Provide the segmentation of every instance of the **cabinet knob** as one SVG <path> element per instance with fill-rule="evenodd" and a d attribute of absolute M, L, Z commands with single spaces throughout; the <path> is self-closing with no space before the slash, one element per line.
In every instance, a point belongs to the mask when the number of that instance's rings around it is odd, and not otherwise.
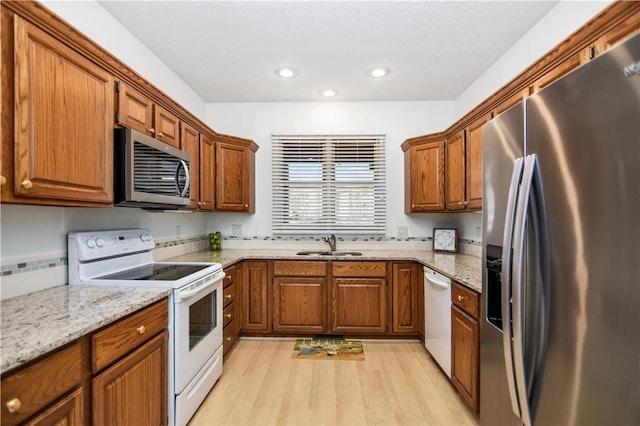
<path fill-rule="evenodd" d="M 231 319 L 232 315 L 230 314 L 225 314 L 225 317 L 229 319 Z"/>
<path fill-rule="evenodd" d="M 417 206 L 414 204 L 412 204 L 411 207 L 414 208 Z"/>
<path fill-rule="evenodd" d="M 15 413 L 19 411 L 21 407 L 21 402 L 19 398 L 13 398 L 7 402 L 6 405 L 7 409 L 9 413 Z"/>
<path fill-rule="evenodd" d="M 233 277 L 229 274 L 227 274 L 225 278 L 230 279 Z"/>
<path fill-rule="evenodd" d="M 163 132 L 159 132 L 161 133 L 158 133 L 159 138 L 160 137 L 164 137 L 164 133 Z"/>
<path fill-rule="evenodd" d="M 0 186 L 1 186 L 5 185 L 7 180 L 6 181 L 6 177 L 2 176 L 0 176 Z"/>
<path fill-rule="evenodd" d="M 229 300 L 233 299 L 232 298 L 232 295 L 230 294 L 226 295 L 225 294 L 225 298 Z"/>
<path fill-rule="evenodd" d="M 227 337 L 226 336 L 225 341 L 230 342 L 231 341 L 231 337 Z"/>
<path fill-rule="evenodd" d="M 154 128 L 150 128 L 149 130 L 148 128 L 148 132 L 152 134 L 156 133 L 155 132 L 155 129 Z"/>
<path fill-rule="evenodd" d="M 457 299 L 459 302 L 463 300 L 464 300 L 464 296 L 460 295 L 459 296 L 458 294 Z"/>
<path fill-rule="evenodd" d="M 464 204 L 467 205 L 468 205 L 468 201 L 465 201 Z"/>
<path fill-rule="evenodd" d="M 145 333 L 146 329 L 147 328 L 143 325 L 142 325 L 137 328 L 138 333 L 142 335 L 143 334 Z"/>
<path fill-rule="evenodd" d="M 464 203 L 462 202 L 458 202 L 458 205 L 462 205 Z"/>
<path fill-rule="evenodd" d="M 247 208 L 250 206 L 247 204 L 245 204 L 244 207 Z"/>
<path fill-rule="evenodd" d="M 21 185 L 24 189 L 31 189 L 33 187 L 33 183 L 31 181 L 27 179 L 22 182 Z"/>

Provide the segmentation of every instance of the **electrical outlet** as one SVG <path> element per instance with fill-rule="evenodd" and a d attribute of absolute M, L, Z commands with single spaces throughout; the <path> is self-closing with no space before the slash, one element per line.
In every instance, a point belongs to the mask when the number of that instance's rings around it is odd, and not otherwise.
<path fill-rule="evenodd" d="M 398 237 L 408 237 L 408 226 L 399 226 L 398 229 Z"/>
<path fill-rule="evenodd" d="M 240 224 L 233 224 L 232 227 L 232 235 L 237 236 L 242 235 L 242 225 Z"/>

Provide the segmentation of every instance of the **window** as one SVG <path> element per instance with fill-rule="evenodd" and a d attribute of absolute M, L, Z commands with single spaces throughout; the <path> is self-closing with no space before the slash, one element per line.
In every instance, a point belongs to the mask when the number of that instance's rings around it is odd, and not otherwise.
<path fill-rule="evenodd" d="M 297 234 L 327 232 L 347 234 L 385 234 L 386 217 L 385 176 L 385 135 L 272 135 L 273 153 L 272 181 L 273 189 L 273 234 Z"/>

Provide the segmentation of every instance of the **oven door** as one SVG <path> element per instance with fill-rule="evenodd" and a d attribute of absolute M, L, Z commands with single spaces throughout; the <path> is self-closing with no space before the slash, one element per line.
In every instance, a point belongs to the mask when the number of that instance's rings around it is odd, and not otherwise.
<path fill-rule="evenodd" d="M 222 330 L 223 326 L 222 315 L 222 279 L 225 273 L 221 271 L 217 273 L 209 275 L 174 291 L 175 317 L 174 323 L 175 331 L 175 393 L 180 394 L 222 344 Z"/>

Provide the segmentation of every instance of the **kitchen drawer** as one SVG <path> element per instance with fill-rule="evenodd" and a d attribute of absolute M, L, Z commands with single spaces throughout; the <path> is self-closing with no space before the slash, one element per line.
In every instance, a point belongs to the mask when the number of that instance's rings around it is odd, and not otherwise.
<path fill-rule="evenodd" d="M 332 272 L 334 277 L 353 277 L 357 278 L 366 277 L 386 277 L 387 273 L 386 266 L 386 262 L 356 261 L 337 261 L 332 263 Z"/>
<path fill-rule="evenodd" d="M 273 276 L 326 276 L 326 266 L 327 262 L 323 261 L 273 261 Z"/>
<path fill-rule="evenodd" d="M 168 301 L 165 299 L 132 315 L 92 335 L 92 368 L 94 373 L 99 371 L 151 338 L 159 332 L 167 328 L 168 318 Z"/>
<path fill-rule="evenodd" d="M 237 280 L 238 268 L 237 266 L 233 266 L 228 268 L 223 272 L 225 272 L 225 276 L 223 280 L 223 287 L 227 288 L 226 287 L 236 282 Z"/>
<path fill-rule="evenodd" d="M 479 294 L 455 282 L 452 282 L 452 290 L 451 295 L 453 304 L 457 306 L 472 317 L 477 320 L 479 312 Z"/>
<path fill-rule="evenodd" d="M 232 321 L 228 326 L 224 328 L 223 333 L 223 355 L 227 353 L 230 348 L 234 345 L 236 341 L 238 336 L 236 328 Z"/>
<path fill-rule="evenodd" d="M 224 327 L 228 327 L 227 326 L 235 317 L 235 305 L 236 304 L 232 303 L 224 309 L 223 314 L 223 321 Z"/>
<path fill-rule="evenodd" d="M 82 353 L 80 341 L 70 346 L 61 350 L 14 374 L 2 379 L 1 385 L 2 409 L 2 425 L 12 425 L 22 422 L 47 406 L 74 388 L 80 386 L 82 378 Z M 9 413 L 8 405 L 20 406 L 15 413 Z"/>
<path fill-rule="evenodd" d="M 225 308 L 235 300 L 237 296 L 236 289 L 236 284 L 234 283 L 224 288 L 223 293 L 223 305 Z"/>

